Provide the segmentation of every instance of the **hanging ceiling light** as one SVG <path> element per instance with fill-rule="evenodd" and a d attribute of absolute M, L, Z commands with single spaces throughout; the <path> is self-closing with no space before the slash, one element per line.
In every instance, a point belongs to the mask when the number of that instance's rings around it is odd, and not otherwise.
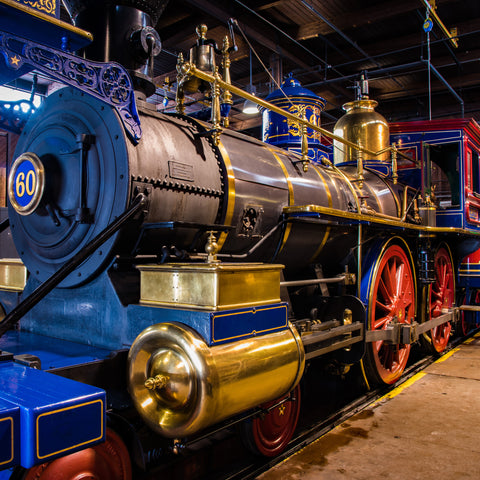
<path fill-rule="evenodd" d="M 246 114 L 255 114 L 259 113 L 256 103 L 248 99 L 244 102 L 242 111 Z M 250 83 L 245 90 L 252 95 L 256 95 L 256 89 L 253 84 L 252 79 L 252 53 L 250 48 L 249 56 L 250 60 Z"/>

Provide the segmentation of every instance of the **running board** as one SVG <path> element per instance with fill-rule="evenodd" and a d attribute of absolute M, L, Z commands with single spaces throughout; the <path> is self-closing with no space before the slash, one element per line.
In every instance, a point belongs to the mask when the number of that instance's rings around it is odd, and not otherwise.
<path fill-rule="evenodd" d="M 480 304 L 479 306 L 473 305 L 462 305 L 458 307 L 458 310 L 462 311 L 479 312 L 480 312 Z"/>

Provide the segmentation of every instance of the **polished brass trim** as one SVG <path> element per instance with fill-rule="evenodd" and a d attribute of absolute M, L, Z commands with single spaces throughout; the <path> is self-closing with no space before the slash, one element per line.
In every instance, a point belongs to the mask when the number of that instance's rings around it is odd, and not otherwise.
<path fill-rule="evenodd" d="M 130 350 L 128 357 L 128 389 L 136 409 L 149 427 L 164 437 L 177 438 L 189 436 L 208 426 L 269 401 L 274 400 L 291 391 L 299 382 L 305 367 L 305 351 L 298 333 L 291 325 L 280 331 L 209 347 L 198 333 L 185 325 L 167 322 L 150 326 L 137 337 Z M 145 387 L 145 381 L 158 375 L 164 375 L 168 380 L 163 388 L 152 390 Z"/>
<path fill-rule="evenodd" d="M 20 292 L 24 289 L 27 279 L 27 270 L 21 260 L 17 259 L 0 259 L 0 289 L 11 291 Z"/>
<path fill-rule="evenodd" d="M 352 193 L 357 207 L 357 212 L 361 213 L 361 207 L 357 192 L 349 178 L 345 173 L 333 164 L 331 164 L 331 166 L 335 172 L 341 176 L 345 181 Z"/>
<path fill-rule="evenodd" d="M 268 151 L 272 154 L 279 164 L 283 172 L 286 179 L 288 188 L 289 196 L 289 206 L 294 206 L 294 190 L 292 182 L 291 182 L 289 174 L 286 167 L 277 154 L 274 148 L 265 145 Z M 288 224 L 285 229 L 285 230 L 280 248 L 278 252 L 279 253 L 282 251 L 286 243 L 291 232 L 292 226 L 291 224 Z"/>
<path fill-rule="evenodd" d="M 283 265 L 252 263 L 185 263 L 181 264 L 141 265 L 137 267 L 140 271 L 140 304 L 212 311 L 258 306 L 280 302 L 280 275 Z"/>
<path fill-rule="evenodd" d="M 327 193 L 328 201 L 328 207 L 331 208 L 333 204 L 332 197 L 328 184 L 325 180 L 318 167 L 318 166 L 312 163 L 311 165 L 316 172 L 320 178 L 325 188 L 325 192 Z M 318 247 L 316 251 L 309 261 L 309 263 L 313 263 L 318 256 L 322 250 L 328 239 L 330 234 L 331 228 L 329 225 L 326 229 L 324 236 Z"/>
<path fill-rule="evenodd" d="M 388 188 L 394 200 L 397 212 L 397 216 L 399 220 L 402 219 L 403 221 L 402 212 L 402 208 L 399 196 L 397 194 L 394 190 L 392 185 L 391 185 L 387 182 L 384 181 L 385 186 Z M 383 181 L 383 177 L 379 175 L 380 179 Z M 404 191 L 406 191 L 408 187 L 405 187 Z M 390 216 L 392 218 L 396 218 L 391 216 Z M 377 197 L 378 199 L 378 195 L 376 195 Z"/>
<path fill-rule="evenodd" d="M 37 10 L 30 8 L 13 0 L 0 0 L 0 4 L 19 10 L 29 15 L 54 25 L 70 32 L 83 37 L 89 40 L 90 42 L 93 41 L 93 36 L 91 33 L 69 24 L 56 18 L 50 16 Z"/>
<path fill-rule="evenodd" d="M 224 224 L 231 227 L 232 223 L 235 205 L 235 178 L 234 171 L 229 154 L 225 147 L 220 139 L 217 147 L 220 152 L 222 156 L 227 173 L 228 183 L 228 196 L 226 199 L 227 203 L 227 207 Z M 228 235 L 228 231 L 221 233 L 217 242 L 218 248 L 220 252 L 226 240 Z M 225 202 L 225 195 L 224 200 Z"/>
<path fill-rule="evenodd" d="M 402 228 L 431 233 L 450 233 L 463 234 L 467 233 L 473 236 L 479 236 L 480 232 L 467 230 L 453 227 L 431 227 L 423 225 L 417 225 L 404 222 L 400 220 L 395 220 L 391 217 L 380 216 L 365 214 L 361 214 L 334 209 L 317 205 L 307 205 L 303 206 L 284 207 L 283 211 L 285 214 L 306 213 L 316 213 L 353 220 L 366 222 L 384 225 L 388 225 Z"/>
<path fill-rule="evenodd" d="M 366 373 L 364 363 L 362 358 L 359 363 L 362 375 L 367 391 L 370 391 L 371 389 Z"/>
<path fill-rule="evenodd" d="M 265 108 L 285 117 L 289 120 L 305 126 L 326 136 L 327 137 L 340 142 L 364 153 L 372 157 L 374 157 L 391 150 L 391 146 L 378 152 L 374 152 L 347 140 L 342 137 L 335 135 L 331 132 L 308 121 L 258 97 L 250 94 L 235 86 L 227 83 L 221 80 L 217 81 L 214 76 L 197 68 L 196 66 L 188 62 L 184 62 L 181 66 L 180 74 L 185 78 L 192 75 L 213 84 L 216 81 L 221 88 L 229 90 L 234 94 L 251 101 Z"/>
<path fill-rule="evenodd" d="M 325 188 L 325 191 L 327 195 L 328 199 L 328 208 L 332 208 L 333 203 L 332 199 L 332 195 L 329 186 L 317 165 L 313 164 L 312 163 L 313 170 L 317 173 L 321 180 Z"/>

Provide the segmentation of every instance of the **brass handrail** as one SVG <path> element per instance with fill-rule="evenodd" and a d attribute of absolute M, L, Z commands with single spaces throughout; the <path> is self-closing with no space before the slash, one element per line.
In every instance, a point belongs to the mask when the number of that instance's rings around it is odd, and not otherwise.
<path fill-rule="evenodd" d="M 217 76 L 212 75 L 199 69 L 193 64 L 189 62 L 184 62 L 178 66 L 181 72 L 184 77 L 195 76 L 212 84 L 216 83 L 220 88 L 228 90 L 232 93 L 257 104 L 264 108 L 279 114 L 294 122 L 307 127 L 322 134 L 327 137 L 342 143 L 356 150 L 363 152 L 368 155 L 376 157 L 388 151 L 394 150 L 392 146 L 383 149 L 377 152 L 372 151 L 355 143 L 338 136 L 323 128 L 311 123 L 304 119 L 272 104 L 237 87 L 231 84 L 226 82 Z M 411 161 L 412 159 L 397 150 L 397 154 Z"/>

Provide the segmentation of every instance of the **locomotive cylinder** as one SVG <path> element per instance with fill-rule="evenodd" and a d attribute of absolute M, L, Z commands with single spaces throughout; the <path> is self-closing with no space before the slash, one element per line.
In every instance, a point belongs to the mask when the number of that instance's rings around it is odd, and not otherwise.
<path fill-rule="evenodd" d="M 293 327 L 283 331 L 222 345 L 209 347 L 195 331 L 183 325 L 171 322 L 155 325 L 144 330 L 136 339 L 129 352 L 128 368 L 129 390 L 135 406 L 147 424 L 154 430 L 167 437 L 176 438 L 187 436 L 224 419 L 279 397 L 292 390 L 299 382 L 304 370 L 305 354 L 299 335 Z"/>

